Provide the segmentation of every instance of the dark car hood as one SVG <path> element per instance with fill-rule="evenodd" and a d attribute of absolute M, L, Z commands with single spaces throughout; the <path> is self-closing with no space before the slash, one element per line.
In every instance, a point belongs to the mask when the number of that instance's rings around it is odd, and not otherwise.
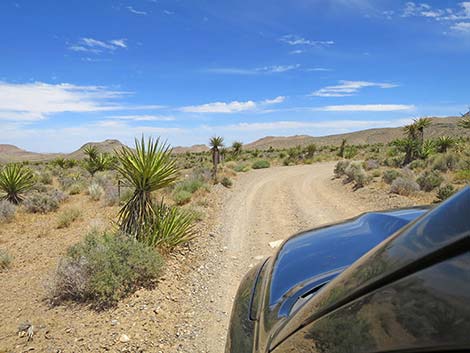
<path fill-rule="evenodd" d="M 298 303 L 305 297 L 314 294 L 316 290 L 333 279 L 341 273 L 360 257 L 394 233 L 427 211 L 427 207 L 416 208 L 374 213 L 368 213 L 347 221 L 319 228 L 301 233 L 292 237 L 285 242 L 271 260 L 266 278 L 262 311 L 261 329 L 267 335 L 273 332 L 274 327 L 298 307 Z"/>

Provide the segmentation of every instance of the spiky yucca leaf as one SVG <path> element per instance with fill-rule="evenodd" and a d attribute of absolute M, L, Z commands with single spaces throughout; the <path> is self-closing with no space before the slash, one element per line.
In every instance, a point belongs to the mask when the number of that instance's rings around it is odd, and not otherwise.
<path fill-rule="evenodd" d="M 125 233 L 134 237 L 139 240 L 144 236 L 147 225 L 155 219 L 154 210 L 152 204 L 151 193 L 155 191 L 170 185 L 177 179 L 177 169 L 174 161 L 171 156 L 171 151 L 169 146 L 157 140 L 149 138 L 146 144 L 143 136 L 140 141 L 136 138 L 135 143 L 135 150 L 125 147 L 116 152 L 120 165 L 116 168 L 127 185 L 134 187 L 134 192 L 131 198 L 124 204 L 119 213 L 119 222 L 121 230 Z"/>
<path fill-rule="evenodd" d="M 149 246 L 157 247 L 164 251 L 170 251 L 178 245 L 185 243 L 194 238 L 196 234 L 194 226 L 195 216 L 190 212 L 175 206 L 168 206 L 164 204 L 163 201 L 154 205 L 153 207 L 155 218 L 149 225 L 146 232 L 147 233 L 145 241 Z"/>
<path fill-rule="evenodd" d="M 15 204 L 20 203 L 23 199 L 22 194 L 30 189 L 34 184 L 34 176 L 31 170 L 19 164 L 8 164 L 4 166 L 0 173 L 0 189 L 3 193 L 0 198 L 5 199 Z"/>

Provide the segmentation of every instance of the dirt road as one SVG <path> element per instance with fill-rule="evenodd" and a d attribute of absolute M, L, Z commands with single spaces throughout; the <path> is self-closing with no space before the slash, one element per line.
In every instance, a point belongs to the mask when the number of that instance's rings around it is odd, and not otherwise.
<path fill-rule="evenodd" d="M 249 268 L 274 251 L 268 243 L 285 239 L 296 232 L 357 215 L 357 214 L 377 208 L 377 205 L 363 202 L 347 191 L 336 181 L 331 181 L 334 164 L 328 163 L 311 165 L 288 167 L 280 167 L 254 171 L 240 176 L 224 202 L 220 214 L 219 227 L 216 232 L 219 248 L 215 257 L 209 264 L 211 269 L 208 277 L 207 290 L 209 301 L 204 304 L 210 310 L 203 314 L 201 336 L 197 348 L 201 351 L 213 353 L 223 353 L 227 329 L 232 303 L 239 281 Z"/>

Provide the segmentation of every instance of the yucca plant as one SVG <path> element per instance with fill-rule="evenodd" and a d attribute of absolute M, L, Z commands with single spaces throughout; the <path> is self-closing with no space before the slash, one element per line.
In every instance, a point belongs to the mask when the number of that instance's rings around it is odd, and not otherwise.
<path fill-rule="evenodd" d="M 234 141 L 232 145 L 232 153 L 234 157 L 238 157 L 241 154 L 243 146 L 243 143 L 238 141 Z"/>
<path fill-rule="evenodd" d="M 155 219 L 149 223 L 146 232 L 146 236 L 144 241 L 148 246 L 157 247 L 165 252 L 169 252 L 178 245 L 185 243 L 194 238 L 196 234 L 194 224 L 195 218 L 194 214 L 178 207 L 165 205 L 162 199 L 162 201 L 153 205 L 153 210 Z"/>
<path fill-rule="evenodd" d="M 468 113 L 463 116 L 462 117 L 458 123 L 459 126 L 463 128 L 470 129 L 470 117 L 469 113 Z"/>
<path fill-rule="evenodd" d="M 455 145 L 456 141 L 452 137 L 448 136 L 440 136 L 436 141 L 436 145 L 438 152 L 442 153 L 446 153 L 448 149 Z"/>
<path fill-rule="evenodd" d="M 23 199 L 22 194 L 29 190 L 34 184 L 34 176 L 31 170 L 20 164 L 8 164 L 4 166 L 0 173 L 0 189 L 3 193 L 0 197 L 1 199 L 5 199 L 15 204 L 20 203 Z"/>
<path fill-rule="evenodd" d="M 155 191 L 170 185 L 177 179 L 177 169 L 174 161 L 171 156 L 171 150 L 169 146 L 164 143 L 160 143 L 159 139 L 154 140 L 150 138 L 146 143 L 143 136 L 140 141 L 136 138 L 135 143 L 135 151 L 127 147 L 122 147 L 121 151 L 116 151 L 117 157 L 120 163 L 117 169 L 126 184 L 134 188 L 133 196 L 124 204 L 119 213 L 119 222 L 121 231 L 139 240 L 145 237 L 145 231 L 148 227 L 149 223 L 155 220 L 155 212 L 152 202 L 151 193 Z"/>
<path fill-rule="evenodd" d="M 211 148 L 212 155 L 213 169 L 213 179 L 217 181 L 217 177 L 218 165 L 220 162 L 220 151 L 224 146 L 224 141 L 223 137 L 215 136 L 210 139 L 209 144 Z"/>

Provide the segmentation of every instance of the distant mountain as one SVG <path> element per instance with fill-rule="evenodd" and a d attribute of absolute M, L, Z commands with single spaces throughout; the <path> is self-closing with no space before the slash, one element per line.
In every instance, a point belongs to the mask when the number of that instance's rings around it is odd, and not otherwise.
<path fill-rule="evenodd" d="M 339 145 L 343 139 L 346 139 L 348 144 L 365 144 L 388 143 L 395 139 L 404 137 L 403 131 L 403 127 L 395 128 L 380 128 L 364 130 L 348 133 L 318 137 L 314 137 L 306 135 L 288 136 L 289 137 L 281 136 L 271 136 L 265 137 L 244 146 L 245 149 L 258 149 L 263 150 L 271 148 L 287 148 L 294 147 L 299 145 L 304 146 L 313 143 L 320 145 Z M 466 136 L 470 137 L 470 130 L 461 128 L 457 124 L 460 118 L 456 117 L 449 117 L 445 118 L 432 118 L 432 125 L 425 130 L 425 138 L 434 138 L 445 135 L 454 137 L 461 136 Z"/>
<path fill-rule="evenodd" d="M 195 153 L 200 152 L 204 152 L 209 150 L 209 147 L 203 144 L 197 144 L 199 145 L 195 145 L 187 147 L 178 146 L 173 148 L 173 153 L 177 154 L 189 152 L 193 152 Z"/>
<path fill-rule="evenodd" d="M 70 159 L 75 159 L 80 160 L 85 158 L 86 156 L 84 152 L 83 153 L 84 149 L 90 146 L 95 146 L 100 153 L 113 153 L 115 150 L 120 149 L 124 146 L 119 140 L 112 139 L 108 139 L 101 142 L 89 142 L 80 147 L 79 149 L 71 153 L 66 155 L 65 158 Z"/>
<path fill-rule="evenodd" d="M 52 154 L 46 153 L 40 153 L 30 152 L 22 149 L 16 146 L 8 144 L 0 144 L 0 163 L 16 162 L 29 161 L 40 161 L 49 160 L 57 157 L 63 154 L 51 153 Z"/>

